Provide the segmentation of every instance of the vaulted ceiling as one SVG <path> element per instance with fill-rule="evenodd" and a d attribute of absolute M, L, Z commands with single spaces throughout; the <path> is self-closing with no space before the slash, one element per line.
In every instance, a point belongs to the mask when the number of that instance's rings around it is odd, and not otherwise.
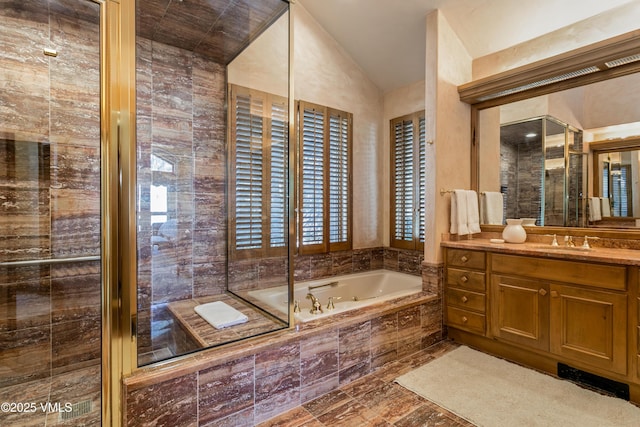
<path fill-rule="evenodd" d="M 472 58 L 477 58 L 509 47 L 597 15 L 607 13 L 637 0 L 546 0 L 524 1 L 504 0 L 297 0 L 360 66 L 375 84 L 384 92 L 424 79 L 426 40 L 426 15 L 436 9 L 440 9 Z M 142 37 L 190 50 L 224 64 L 228 63 L 289 6 L 285 0 L 136 0 L 137 16 L 137 33 Z M 609 28 L 593 28 L 600 40 L 610 36 L 617 26 L 612 22 Z M 640 16 L 635 16 L 635 22 L 640 22 Z"/>
<path fill-rule="evenodd" d="M 592 29 L 597 41 L 631 30 L 616 24 L 616 18 L 624 19 L 626 25 L 637 25 L 640 20 L 639 0 L 443 0 L 297 0 L 336 40 L 363 69 L 381 90 L 386 91 L 424 79 L 426 40 L 426 15 L 438 8 L 456 33 L 472 59 L 493 53 L 600 14 L 611 13 L 606 26 Z M 635 2 L 634 16 L 628 16 L 630 8 L 623 10 L 616 16 L 615 9 Z M 621 32 L 615 33 L 617 27 Z"/>

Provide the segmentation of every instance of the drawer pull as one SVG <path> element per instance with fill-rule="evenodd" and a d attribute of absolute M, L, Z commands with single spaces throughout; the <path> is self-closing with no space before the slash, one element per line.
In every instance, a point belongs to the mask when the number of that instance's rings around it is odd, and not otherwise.
<path fill-rule="evenodd" d="M 464 264 L 465 263 L 469 260 L 468 257 L 463 255 L 461 258 L 461 260 Z"/>
<path fill-rule="evenodd" d="M 469 278 L 465 275 L 464 275 L 460 277 L 460 281 L 463 283 L 464 283 L 468 282 Z"/>
<path fill-rule="evenodd" d="M 547 293 L 547 291 L 543 288 L 541 288 L 538 292 L 541 296 L 545 296 Z"/>
<path fill-rule="evenodd" d="M 461 319 L 463 323 L 467 323 L 468 322 L 468 318 L 466 316 L 462 316 L 462 319 Z"/>
<path fill-rule="evenodd" d="M 551 290 L 551 295 L 554 299 L 555 298 L 559 297 L 559 293 L 557 291 L 553 290 L 552 292 Z"/>
<path fill-rule="evenodd" d="M 468 298 L 465 296 L 462 296 L 461 300 L 464 304 L 465 303 L 468 301 Z"/>

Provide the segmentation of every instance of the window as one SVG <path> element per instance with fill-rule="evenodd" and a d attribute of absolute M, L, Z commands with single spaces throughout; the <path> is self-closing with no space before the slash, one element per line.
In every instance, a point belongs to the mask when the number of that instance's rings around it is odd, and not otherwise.
<path fill-rule="evenodd" d="M 391 143 L 391 246 L 396 248 L 418 250 L 424 250 L 425 231 L 424 227 L 425 221 L 425 120 L 424 111 L 393 119 L 390 123 Z"/>
<path fill-rule="evenodd" d="M 299 251 L 304 254 L 351 249 L 351 164 L 352 142 L 352 114 L 327 107 L 300 101 L 298 105 L 298 126 L 300 146 L 299 160 L 298 201 L 299 206 L 298 227 Z"/>
<path fill-rule="evenodd" d="M 230 84 L 229 123 L 230 134 L 229 155 L 229 168 L 230 180 L 229 187 L 231 255 L 236 258 L 282 255 L 286 253 L 286 244 L 288 231 L 287 212 L 287 163 L 288 149 L 287 144 L 288 120 L 287 99 L 282 97 Z"/>

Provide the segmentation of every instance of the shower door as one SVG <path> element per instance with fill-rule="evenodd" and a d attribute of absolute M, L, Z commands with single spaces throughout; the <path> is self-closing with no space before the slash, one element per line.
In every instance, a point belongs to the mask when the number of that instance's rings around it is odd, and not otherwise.
<path fill-rule="evenodd" d="M 101 99 L 100 4 L 89 0 L 31 0 L 3 2 L 0 8 L 0 404 L 0 426 L 101 425 L 101 417 Z"/>

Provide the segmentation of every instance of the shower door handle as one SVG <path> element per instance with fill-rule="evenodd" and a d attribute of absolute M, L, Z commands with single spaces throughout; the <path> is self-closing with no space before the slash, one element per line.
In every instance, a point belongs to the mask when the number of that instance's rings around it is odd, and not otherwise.
<path fill-rule="evenodd" d="M 0 262 L 0 266 L 24 266 L 45 265 L 58 264 L 62 263 L 79 262 L 98 261 L 102 258 L 98 255 L 96 256 L 70 257 L 66 258 L 59 258 L 39 259 L 12 261 Z"/>

